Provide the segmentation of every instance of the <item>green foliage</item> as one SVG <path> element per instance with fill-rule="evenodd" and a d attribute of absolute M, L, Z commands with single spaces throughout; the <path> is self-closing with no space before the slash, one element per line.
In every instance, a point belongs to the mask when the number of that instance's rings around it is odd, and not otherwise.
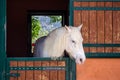
<path fill-rule="evenodd" d="M 47 30 L 43 30 L 39 20 L 39 16 L 32 16 L 32 43 L 34 43 L 39 37 L 46 36 L 49 32 Z M 62 21 L 62 16 L 49 16 L 51 19 L 50 24 L 55 22 Z M 51 27 L 51 29 L 52 29 L 52 28 Z"/>
<path fill-rule="evenodd" d="M 32 15 L 32 42 L 33 42 L 38 38 L 40 29 L 42 29 L 39 21 L 37 17 L 33 17 Z"/>
<path fill-rule="evenodd" d="M 50 16 L 51 19 L 51 23 L 58 22 L 58 21 L 62 21 L 62 16 Z"/>
<path fill-rule="evenodd" d="M 48 33 L 48 31 L 43 30 L 39 20 L 38 21 L 38 17 L 36 17 L 32 16 L 32 43 L 34 43 L 39 37 L 46 36 Z"/>

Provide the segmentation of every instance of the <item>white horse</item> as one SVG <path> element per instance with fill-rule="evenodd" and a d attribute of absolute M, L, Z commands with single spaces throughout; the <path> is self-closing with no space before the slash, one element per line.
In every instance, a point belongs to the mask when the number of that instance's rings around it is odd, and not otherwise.
<path fill-rule="evenodd" d="M 35 44 L 33 52 L 34 53 L 34 57 L 49 57 L 53 58 L 54 57 L 59 58 L 57 57 L 62 57 L 64 56 L 64 52 L 68 52 L 66 53 L 68 54 L 70 58 L 75 59 L 76 63 L 80 63 L 78 64 L 84 63 L 84 62 L 86 59 L 85 54 L 83 48 L 83 43 L 82 45 L 83 40 L 82 36 L 80 32 L 82 25 L 81 25 L 77 27 L 66 27 L 68 26 L 58 28 L 49 33 L 48 36 L 44 36 L 44 37 L 38 39 Z"/>

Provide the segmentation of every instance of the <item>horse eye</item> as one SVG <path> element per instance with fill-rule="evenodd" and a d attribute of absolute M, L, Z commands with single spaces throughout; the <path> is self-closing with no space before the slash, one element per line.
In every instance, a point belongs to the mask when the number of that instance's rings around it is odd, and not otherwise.
<path fill-rule="evenodd" d="M 72 43 L 75 43 L 74 39 L 73 41 L 72 39 Z"/>

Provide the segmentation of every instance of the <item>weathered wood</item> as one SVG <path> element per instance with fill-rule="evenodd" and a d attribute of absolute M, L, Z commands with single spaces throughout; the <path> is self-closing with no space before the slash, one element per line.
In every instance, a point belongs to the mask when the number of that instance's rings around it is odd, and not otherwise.
<path fill-rule="evenodd" d="M 41 80 L 49 80 L 50 76 L 50 74 L 49 70 L 42 70 L 41 73 L 42 71 Z M 42 61 L 42 66 L 49 66 L 50 65 L 49 61 Z"/>
<path fill-rule="evenodd" d="M 42 71 L 40 70 L 34 70 L 34 80 L 43 80 L 41 79 L 42 77 Z M 41 67 L 41 61 L 34 61 L 34 67 Z"/>
<path fill-rule="evenodd" d="M 89 11 L 83 10 L 82 12 L 81 10 L 82 18 L 81 16 L 82 20 L 81 18 L 82 22 L 82 23 L 84 27 L 82 27 L 82 32 L 81 30 L 84 41 L 84 43 L 89 43 Z M 88 6 L 89 5 L 88 2 L 82 2 L 82 4 L 80 5 L 84 6 Z M 89 52 L 89 48 L 84 48 L 85 52 Z"/>
<path fill-rule="evenodd" d="M 59 71 L 58 72 L 58 80 L 65 80 L 66 75 L 65 74 L 65 70 L 61 70 Z M 58 66 L 65 66 L 65 62 L 63 61 L 59 61 L 58 64 Z"/>
<path fill-rule="evenodd" d="M 21 75 L 18 77 L 10 77 L 10 80 L 65 80 L 66 75 L 65 74 L 65 70 L 56 70 L 58 69 L 54 70 L 27 70 L 28 69 L 26 68 L 26 70 L 19 70 L 20 69 L 18 68 L 18 70 L 12 70 L 11 69 L 10 73 L 18 73 Z M 10 67 L 47 67 L 61 66 L 62 68 L 62 66 L 65 67 L 66 66 L 65 61 L 10 61 Z"/>
<path fill-rule="evenodd" d="M 25 80 L 25 70 L 20 70 L 17 72 L 21 75 L 18 77 L 18 80 Z M 24 67 L 25 65 L 25 61 L 18 61 L 18 67 Z"/>
<path fill-rule="evenodd" d="M 89 16 L 90 14 L 89 19 L 89 23 L 90 31 L 89 38 L 90 36 L 89 41 L 90 39 L 89 43 L 96 43 L 97 41 L 97 29 L 96 18 L 97 14 L 96 16 L 96 11 L 94 9 L 93 11 L 89 11 Z M 96 6 L 96 2 L 91 2 L 89 5 L 93 7 Z M 90 52 L 96 52 L 96 48 L 90 48 Z"/>
<path fill-rule="evenodd" d="M 10 63 L 10 67 L 17 67 L 17 61 L 11 61 Z M 17 80 L 17 77 L 10 77 L 10 80 Z M 15 70 L 11 70 L 10 73 L 17 73 L 19 72 Z"/>
<path fill-rule="evenodd" d="M 33 70 L 26 70 L 26 78 L 25 76 L 26 80 L 35 80 L 33 79 L 34 77 Z M 26 61 L 26 67 L 33 67 L 33 61 Z"/>
<path fill-rule="evenodd" d="M 108 11 L 98 10 L 81 10 L 79 11 L 75 10 L 74 13 L 74 26 L 77 26 L 82 23 L 83 24 L 82 33 L 84 41 L 84 43 L 89 43 L 98 44 L 96 43 L 101 44 L 102 42 L 102 44 L 106 43 L 104 44 L 120 43 L 120 26 L 119 28 L 120 24 L 119 22 L 120 20 L 120 11 L 114 11 L 106 10 Z M 74 7 L 120 7 L 120 2 L 74 2 Z M 109 47 L 105 47 L 107 48 L 102 47 L 98 48 L 95 47 L 89 48 L 84 47 L 85 52 L 120 52 L 120 48 L 118 47 L 113 47 L 115 48 Z"/>
<path fill-rule="evenodd" d="M 105 43 L 112 43 L 113 39 L 112 40 L 113 34 L 113 25 L 112 27 L 113 23 L 112 24 L 113 20 L 112 18 L 113 16 L 112 17 L 113 11 L 105 11 Z M 112 2 L 107 2 L 106 1 L 105 6 L 112 7 Z M 112 52 L 112 48 L 105 48 L 105 52 Z"/>
<path fill-rule="evenodd" d="M 50 80 L 58 80 L 58 74 L 57 70 L 53 70 L 55 71 L 50 71 Z M 50 66 L 57 66 L 58 65 L 57 61 L 50 61 Z"/>
<path fill-rule="evenodd" d="M 106 11 L 97 11 L 97 43 L 103 43 L 104 45 L 104 36 L 105 38 L 104 34 L 105 30 L 104 32 L 104 12 Z M 104 2 L 98 2 L 97 5 L 99 7 L 104 7 Z M 97 52 L 104 52 L 104 48 L 97 48 Z"/>

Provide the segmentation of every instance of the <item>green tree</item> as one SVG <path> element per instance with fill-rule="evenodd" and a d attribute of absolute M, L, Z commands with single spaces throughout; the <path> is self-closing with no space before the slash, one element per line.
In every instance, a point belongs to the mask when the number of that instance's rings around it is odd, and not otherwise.
<path fill-rule="evenodd" d="M 62 19 L 62 16 L 50 16 L 51 20 L 51 24 L 52 23 L 60 21 L 61 23 Z"/>
<path fill-rule="evenodd" d="M 38 38 L 40 29 L 42 29 L 40 23 L 38 19 L 38 17 L 36 17 L 32 16 L 32 42 L 36 42 L 34 41 Z"/>

